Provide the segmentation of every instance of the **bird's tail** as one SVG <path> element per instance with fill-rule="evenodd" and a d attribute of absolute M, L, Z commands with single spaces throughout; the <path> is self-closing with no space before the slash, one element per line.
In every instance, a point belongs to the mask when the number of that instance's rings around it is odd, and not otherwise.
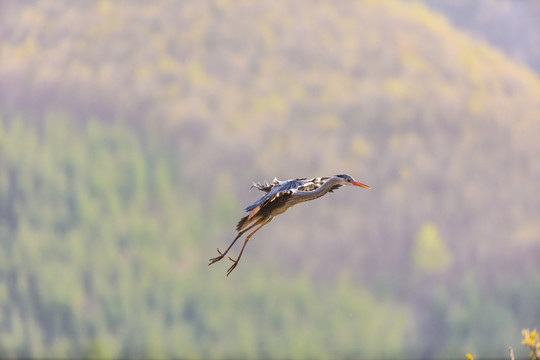
<path fill-rule="evenodd" d="M 243 229 L 251 222 L 248 218 L 248 216 L 244 216 L 246 217 L 241 218 L 238 223 L 236 227 L 237 232 L 239 232 Z"/>

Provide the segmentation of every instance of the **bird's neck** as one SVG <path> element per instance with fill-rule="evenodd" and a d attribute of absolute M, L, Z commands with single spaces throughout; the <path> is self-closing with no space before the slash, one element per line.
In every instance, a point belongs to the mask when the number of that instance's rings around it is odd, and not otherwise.
<path fill-rule="evenodd" d="M 314 190 L 310 191 L 296 191 L 296 197 L 303 201 L 307 201 L 315 199 L 320 197 L 324 195 L 331 190 L 333 186 L 337 185 L 340 181 L 340 179 L 336 177 L 332 177 L 322 184 L 321 186 Z"/>

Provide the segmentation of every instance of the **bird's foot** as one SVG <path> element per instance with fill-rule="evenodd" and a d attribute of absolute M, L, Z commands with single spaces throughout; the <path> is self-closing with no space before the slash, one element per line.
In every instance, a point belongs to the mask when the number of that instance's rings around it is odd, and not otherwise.
<path fill-rule="evenodd" d="M 233 263 L 229 269 L 227 271 L 227 276 L 229 276 L 229 275 L 235 268 L 238 264 L 239 259 L 235 260 L 230 257 L 229 258 Z"/>
<path fill-rule="evenodd" d="M 212 264 L 221 260 L 222 260 L 225 255 L 221 253 L 221 252 L 218 247 L 218 249 L 217 250 L 220 255 L 220 256 L 213 258 L 210 259 L 209 261 L 210 261 L 209 265 L 213 265 Z"/>

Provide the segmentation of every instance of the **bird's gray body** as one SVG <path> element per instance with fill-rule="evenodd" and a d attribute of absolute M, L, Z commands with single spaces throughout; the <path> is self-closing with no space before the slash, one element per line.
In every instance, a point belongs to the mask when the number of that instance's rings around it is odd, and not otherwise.
<path fill-rule="evenodd" d="M 338 188 L 343 185 L 353 185 L 368 188 L 366 185 L 356 182 L 353 178 L 348 175 L 337 175 L 330 177 L 321 177 L 309 179 L 302 178 L 280 181 L 276 179 L 270 184 L 262 184 L 258 183 L 251 186 L 267 193 L 258 200 L 244 209 L 248 214 L 239 221 L 236 228 L 237 232 L 237 236 L 229 247 L 223 254 L 218 250 L 221 255 L 210 260 L 210 264 L 214 263 L 222 259 L 239 237 L 247 231 L 255 227 L 257 228 L 247 236 L 239 256 L 237 260 L 230 259 L 235 263 L 229 268 L 228 275 L 235 268 L 240 258 L 244 248 L 251 236 L 257 231 L 272 220 L 276 216 L 283 213 L 296 204 L 318 198 Z"/>
<path fill-rule="evenodd" d="M 339 177 L 321 177 L 309 179 L 302 178 L 280 181 L 276 178 L 271 184 L 266 183 L 264 184 L 257 183 L 251 186 L 268 193 L 244 209 L 250 214 L 240 220 L 237 226 L 237 231 L 244 229 L 248 224 L 264 218 L 270 220 L 274 217 L 284 212 L 293 206 L 299 203 L 317 198 L 340 187 L 339 182 L 344 181 Z"/>
<path fill-rule="evenodd" d="M 270 184 L 254 184 L 253 187 L 268 193 L 244 210 L 250 212 L 258 206 L 266 202 L 271 202 L 281 196 L 293 196 L 298 191 L 313 191 L 317 189 L 327 181 L 330 177 L 321 177 L 317 178 L 309 179 L 304 178 L 282 181 L 277 180 L 277 178 Z M 329 189 L 330 192 L 342 185 L 336 185 Z"/>

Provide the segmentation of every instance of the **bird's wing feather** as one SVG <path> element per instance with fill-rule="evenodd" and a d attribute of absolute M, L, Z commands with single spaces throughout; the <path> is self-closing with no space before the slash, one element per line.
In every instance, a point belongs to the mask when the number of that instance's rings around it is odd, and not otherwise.
<path fill-rule="evenodd" d="M 301 178 L 284 181 L 280 181 L 275 178 L 271 185 L 266 183 L 263 185 L 258 183 L 251 186 L 268 193 L 244 209 L 249 214 L 239 226 L 242 227 L 245 222 L 249 222 L 254 216 L 258 214 L 260 210 L 277 199 L 283 200 L 287 201 L 285 197 L 290 197 L 297 192 L 308 193 L 316 190 L 322 186 L 331 177 L 320 177 L 311 179 Z M 331 192 L 342 185 L 335 185 L 328 191 Z"/>
<path fill-rule="evenodd" d="M 312 191 L 317 189 L 329 179 L 329 177 L 317 177 L 319 178 L 308 179 L 310 180 L 305 180 L 303 184 L 298 188 L 298 191 Z"/>
<path fill-rule="evenodd" d="M 254 203 L 245 208 L 245 212 L 251 212 L 258 207 L 272 201 L 281 196 L 290 195 L 305 183 L 305 179 L 297 179 L 284 181 L 280 182 L 276 179 L 271 185 L 269 185 L 263 189 L 255 185 L 259 189 L 267 192 L 267 194 L 262 197 Z M 266 189 L 267 187 L 271 187 L 267 190 Z M 251 217 L 255 214 L 250 214 Z"/>
<path fill-rule="evenodd" d="M 331 177 L 318 177 L 320 178 L 315 178 L 307 180 L 305 180 L 304 184 L 296 189 L 299 191 L 313 191 L 317 189 L 325 183 Z M 343 185 L 337 184 L 336 183 L 328 192 L 332 192 L 342 186 Z"/>
<path fill-rule="evenodd" d="M 330 190 L 328 191 L 331 192 L 332 192 L 337 189 L 341 187 L 343 185 L 337 184 L 333 186 L 332 186 Z"/>
<path fill-rule="evenodd" d="M 273 190 L 275 191 L 276 188 L 280 188 L 285 183 L 287 183 L 293 181 L 301 182 L 305 182 L 306 178 L 300 178 L 292 180 L 282 181 L 280 181 L 276 178 L 275 177 L 272 183 L 263 182 L 265 183 L 255 183 L 250 187 L 253 188 L 257 188 L 257 189 L 267 193 L 271 192 Z"/>
<path fill-rule="evenodd" d="M 272 183 L 270 183 L 270 184 L 265 181 L 264 183 L 253 183 L 253 184 L 250 189 L 251 191 L 251 188 L 257 188 L 257 189 L 267 193 L 271 191 L 276 185 L 279 185 L 279 182 L 276 177 Z"/>

